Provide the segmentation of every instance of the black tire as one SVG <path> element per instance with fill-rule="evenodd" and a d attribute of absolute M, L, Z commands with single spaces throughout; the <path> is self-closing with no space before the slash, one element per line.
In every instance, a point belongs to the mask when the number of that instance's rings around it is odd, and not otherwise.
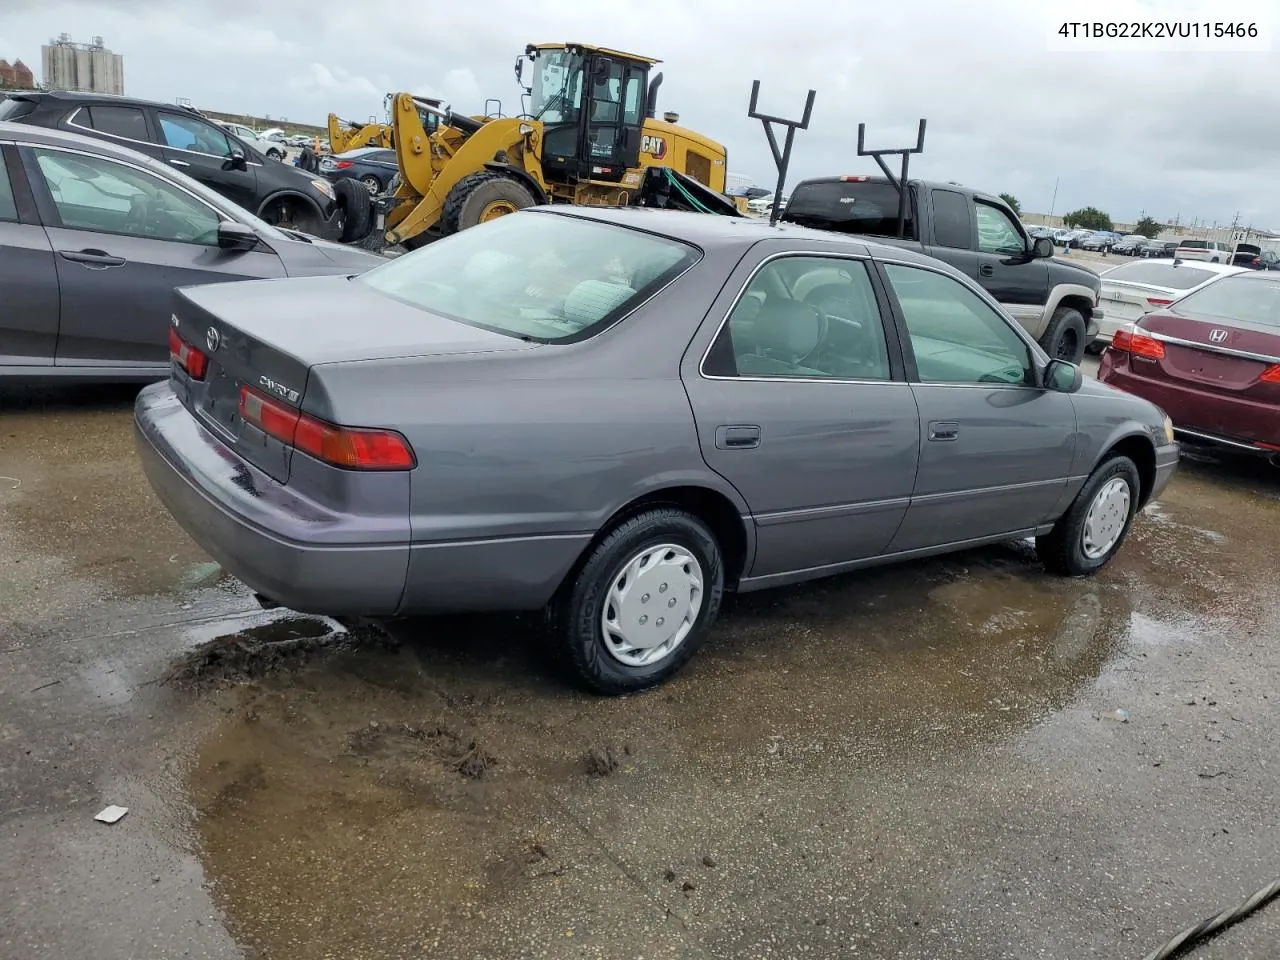
<path fill-rule="evenodd" d="M 451 234 L 478 224 L 484 211 L 490 204 L 501 203 L 519 209 L 535 205 L 536 201 L 529 188 L 512 177 L 495 171 L 483 171 L 463 178 L 450 190 L 445 202 L 440 222 L 442 234 Z"/>
<path fill-rule="evenodd" d="M 319 166 L 319 160 L 317 154 L 309 147 L 305 147 L 301 149 L 299 167 L 307 172 L 313 173 L 318 172 Z"/>
<path fill-rule="evenodd" d="M 343 212 L 342 230 L 339 236 L 339 243 L 354 243 L 364 238 L 371 230 L 373 223 L 372 203 L 368 191 L 361 182 L 347 178 L 333 181 L 337 201 Z"/>
<path fill-rule="evenodd" d="M 383 185 L 380 179 L 375 175 L 369 174 L 360 178 L 360 182 L 364 185 L 366 189 L 371 196 L 375 196 L 379 194 L 383 191 Z"/>
<path fill-rule="evenodd" d="M 1058 521 L 1051 532 L 1035 539 L 1037 555 L 1049 572 L 1066 576 L 1086 576 L 1097 572 L 1113 558 L 1125 541 L 1137 511 L 1140 492 L 1140 478 L 1136 465 L 1128 457 L 1117 455 L 1105 460 L 1096 467 L 1069 508 Z M 1117 540 L 1103 555 L 1091 558 L 1084 552 L 1083 539 L 1085 522 L 1091 506 L 1100 489 L 1114 478 L 1121 478 L 1127 483 L 1129 490 L 1128 512 Z"/>
<path fill-rule="evenodd" d="M 675 507 L 655 507 L 622 521 L 594 545 L 557 593 L 548 610 L 548 621 L 557 648 L 566 665 L 586 688 L 599 694 L 616 695 L 642 690 L 662 683 L 682 668 L 704 643 L 719 611 L 723 594 L 724 562 L 718 543 L 708 527 L 693 514 Z M 607 647 L 602 624 L 611 585 L 630 561 L 647 548 L 669 543 L 686 549 L 702 569 L 701 603 L 689 632 L 675 648 L 652 664 L 638 666 L 625 663 Z"/>
<path fill-rule="evenodd" d="M 284 152 L 274 148 L 272 148 L 266 152 L 266 158 L 278 161 L 282 161 L 286 158 Z"/>
<path fill-rule="evenodd" d="M 1098 355 L 1102 353 L 1108 345 L 1106 341 L 1099 339 L 1094 339 L 1086 348 L 1086 353 L 1092 355 Z"/>
<path fill-rule="evenodd" d="M 1086 343 L 1086 323 L 1080 311 L 1070 307 L 1060 306 L 1055 311 L 1048 327 L 1039 342 L 1051 358 L 1067 360 L 1078 365 L 1083 359 Z"/>

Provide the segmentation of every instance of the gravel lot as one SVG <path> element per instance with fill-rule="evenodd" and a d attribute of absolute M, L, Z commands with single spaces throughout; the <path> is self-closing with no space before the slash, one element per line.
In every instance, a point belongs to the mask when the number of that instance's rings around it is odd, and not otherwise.
<path fill-rule="evenodd" d="M 245 590 L 201 554 L 153 500 L 133 456 L 129 389 L 0 392 L 0 653 L 0 958 L 112 958 L 691 957 L 1138 958 L 1182 928 L 1239 899 L 1279 874 L 1280 600 L 1280 471 L 1256 462 L 1194 454 L 1104 574 L 1081 582 L 1048 577 L 1019 544 L 904 565 L 738 599 L 690 670 L 659 692 L 613 701 L 581 696 L 545 664 L 536 625 L 521 619 L 418 619 L 345 634 L 328 622 L 258 611 Z M 1195 954 L 1237 960 L 1275 958 L 1280 907 L 1272 907 Z M 108 802 L 130 807 L 114 827 L 92 820 Z"/>

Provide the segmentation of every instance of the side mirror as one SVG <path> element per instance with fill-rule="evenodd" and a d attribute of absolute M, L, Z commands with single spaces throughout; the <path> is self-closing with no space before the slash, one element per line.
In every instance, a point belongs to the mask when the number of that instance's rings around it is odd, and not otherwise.
<path fill-rule="evenodd" d="M 247 170 L 247 162 L 244 152 L 234 148 L 222 166 L 225 170 Z"/>
<path fill-rule="evenodd" d="M 1051 359 L 1043 371 L 1042 381 L 1045 389 L 1069 394 L 1079 391 L 1084 378 L 1080 367 L 1067 361 L 1059 359 Z"/>
<path fill-rule="evenodd" d="M 1033 258 L 1049 258 L 1053 256 L 1055 251 L 1053 240 L 1051 238 L 1042 236 L 1032 239 L 1031 252 Z"/>
<path fill-rule="evenodd" d="M 226 250 L 243 251 L 251 250 L 258 246 L 259 240 L 258 236 L 249 226 L 233 221 L 223 221 L 219 224 L 217 238 L 219 247 Z"/>

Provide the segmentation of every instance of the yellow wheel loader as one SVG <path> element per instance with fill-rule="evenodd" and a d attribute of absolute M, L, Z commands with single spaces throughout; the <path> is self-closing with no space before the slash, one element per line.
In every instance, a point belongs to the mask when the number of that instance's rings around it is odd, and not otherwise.
<path fill-rule="evenodd" d="M 328 137 L 330 144 L 330 151 L 335 154 L 363 147 L 376 147 L 389 149 L 393 147 L 393 125 L 389 122 L 377 122 L 371 118 L 363 123 L 344 119 L 333 113 L 329 113 L 327 123 Z M 436 129 L 437 117 L 424 109 L 419 111 L 419 121 L 428 134 Z M 388 93 L 384 99 L 384 110 L 389 112 L 389 107 L 395 96 Z M 440 108 L 441 101 L 422 98 L 425 104 Z"/>
<path fill-rule="evenodd" d="M 617 206 L 638 204 L 742 215 L 738 205 L 723 194 L 726 183 L 726 153 L 723 145 L 677 124 L 675 114 L 655 119 L 656 95 L 663 75 L 648 78 L 654 59 L 589 44 L 531 44 L 516 62 L 516 73 L 527 95 L 524 112 L 517 117 L 465 116 L 440 103 L 402 93 L 394 95 L 391 111 L 392 136 L 399 166 L 399 180 L 385 208 L 386 242 L 415 248 L 429 241 L 532 205 L 556 202 Z M 532 84 L 523 86 L 525 64 L 532 65 Z M 437 121 L 433 131 L 422 123 L 423 113 Z"/>

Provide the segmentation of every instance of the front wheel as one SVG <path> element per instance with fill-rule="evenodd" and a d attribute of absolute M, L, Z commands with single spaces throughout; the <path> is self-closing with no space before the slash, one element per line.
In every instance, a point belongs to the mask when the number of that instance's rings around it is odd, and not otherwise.
<path fill-rule="evenodd" d="M 1085 347 L 1086 327 L 1084 318 L 1080 311 L 1070 307 L 1059 307 L 1055 311 L 1048 327 L 1041 338 L 1040 343 L 1051 358 L 1064 360 L 1078 365 L 1083 359 Z"/>
<path fill-rule="evenodd" d="M 723 592 L 724 566 L 721 550 L 713 534 L 699 518 L 677 507 L 657 507 L 627 519 L 608 532 L 590 551 L 575 575 L 561 587 L 547 614 L 557 647 L 579 681 L 596 693 L 615 695 L 647 689 L 669 679 L 691 658 L 706 639 L 719 610 Z"/>
<path fill-rule="evenodd" d="M 1037 554 L 1049 572 L 1070 576 L 1082 576 L 1095 573 L 1112 559 L 1127 536 L 1137 509 L 1140 492 L 1140 480 L 1137 468 L 1130 458 L 1118 455 L 1105 461 L 1096 468 L 1070 506 L 1050 533 L 1036 539 Z"/>

